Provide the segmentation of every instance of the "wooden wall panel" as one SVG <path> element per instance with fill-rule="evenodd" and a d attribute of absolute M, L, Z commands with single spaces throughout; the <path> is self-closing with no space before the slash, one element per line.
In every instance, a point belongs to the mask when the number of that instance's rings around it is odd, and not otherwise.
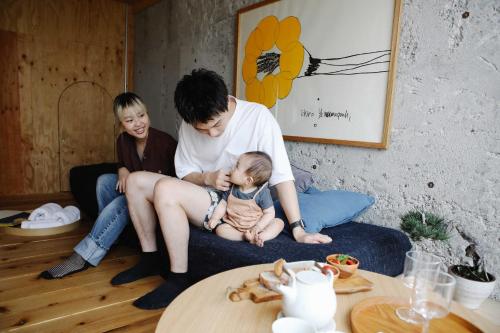
<path fill-rule="evenodd" d="M 17 65 L 17 38 L 16 33 L 7 31 L 0 30 L 0 72 L 2 76 L 0 80 L 0 117 L 2 120 L 0 134 L 0 161 L 1 166 L 0 175 L 0 191 L 4 188 L 11 191 L 17 190 L 24 191 L 23 180 L 23 153 L 20 133 L 21 123 L 19 92 L 18 70 Z"/>
<path fill-rule="evenodd" d="M 25 193 L 51 193 L 69 190 L 67 174 L 73 165 L 114 161 L 114 119 L 112 115 L 112 98 L 123 90 L 124 84 L 125 4 L 110 0 L 94 0 L 90 1 L 74 0 L 18 0 L 14 1 L 0 1 L 0 29 L 14 32 L 17 37 L 17 50 L 8 53 L 17 60 L 11 66 L 17 67 L 20 127 L 16 138 L 25 154 L 19 156 L 17 163 L 23 165 L 24 174 L 21 185 L 17 179 L 16 184 L 5 188 L 3 178 L 0 188 L 0 196 Z M 5 178 L 10 180 L 14 176 L 10 170 Z M 5 117 L 2 113 L 0 121 L 4 122 Z M 13 89 L 8 94 L 15 93 Z"/>
<path fill-rule="evenodd" d="M 60 164 L 61 176 L 61 184 L 62 188 L 69 188 L 69 168 L 78 164 L 93 164 L 108 160 L 114 153 L 114 143 L 115 139 L 114 132 L 106 127 L 113 123 L 114 116 L 111 110 L 112 98 L 104 88 L 94 83 L 86 82 L 77 82 L 65 90 L 59 101 L 61 156 Z M 95 109 L 102 109 L 102 105 L 109 106 L 99 114 L 99 119 L 94 119 L 96 112 L 87 112 L 88 108 Z"/>

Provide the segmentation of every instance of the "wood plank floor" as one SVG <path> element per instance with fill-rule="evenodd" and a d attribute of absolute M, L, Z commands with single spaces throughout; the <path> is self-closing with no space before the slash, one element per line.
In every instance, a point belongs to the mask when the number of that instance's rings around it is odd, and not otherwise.
<path fill-rule="evenodd" d="M 13 236 L 0 233 L 0 332 L 153 332 L 163 310 L 146 311 L 135 308 L 131 302 L 159 285 L 163 280 L 158 276 L 147 278 L 123 286 L 112 286 L 109 281 L 117 273 L 133 265 L 137 260 L 137 250 L 117 246 L 111 250 L 99 266 L 61 279 L 53 280 L 37 279 L 40 272 L 52 266 L 71 254 L 74 247 L 90 229 L 92 223 L 84 222 L 80 228 L 66 234 L 38 237 L 27 237 Z"/>

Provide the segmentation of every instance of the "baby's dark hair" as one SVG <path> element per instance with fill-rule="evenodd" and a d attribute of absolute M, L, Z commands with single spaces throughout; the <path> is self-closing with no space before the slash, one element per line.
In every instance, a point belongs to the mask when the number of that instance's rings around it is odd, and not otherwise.
<path fill-rule="evenodd" d="M 254 179 L 254 185 L 259 186 L 265 183 L 270 179 L 272 172 L 272 161 L 270 157 L 267 153 L 259 151 L 253 151 L 242 154 L 249 157 L 252 159 L 249 167 L 245 172 Z"/>
<path fill-rule="evenodd" d="M 192 71 L 190 75 L 185 75 L 178 83 L 175 91 L 174 100 L 177 111 L 185 122 L 192 125 L 199 123 L 206 123 L 220 113 L 227 111 L 228 97 L 228 91 L 223 79 L 216 73 L 212 71 L 204 69 L 197 69 Z"/>
<path fill-rule="evenodd" d="M 115 97 L 113 104 L 113 110 L 117 119 L 120 121 L 122 120 L 124 110 L 128 108 L 133 106 L 146 113 L 148 112 L 145 105 L 139 96 L 132 92 L 124 92 Z"/>

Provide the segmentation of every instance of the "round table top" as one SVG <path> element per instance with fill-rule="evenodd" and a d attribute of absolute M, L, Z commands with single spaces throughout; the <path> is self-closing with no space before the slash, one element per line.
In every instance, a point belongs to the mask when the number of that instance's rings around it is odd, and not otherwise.
<path fill-rule="evenodd" d="M 264 264 L 243 267 L 223 272 L 204 279 L 186 290 L 173 301 L 164 311 L 156 328 L 156 332 L 182 333 L 213 332 L 221 333 L 226 332 L 230 333 L 237 332 L 241 333 L 270 332 L 272 323 L 281 309 L 281 300 L 271 301 L 257 304 L 249 300 L 243 300 L 239 302 L 233 302 L 228 299 L 228 289 L 240 287 L 244 281 L 254 278 L 258 278 L 260 272 L 273 269 L 273 264 Z M 359 269 L 359 274 L 374 283 L 374 288 L 370 291 L 337 295 L 337 310 L 335 316 L 337 331 L 351 332 L 349 315 L 354 305 L 367 298 L 378 296 L 392 296 L 409 298 L 411 290 L 403 285 L 401 280 L 387 276 Z M 495 332 L 495 326 L 484 318 L 453 301 L 451 311 L 471 322 L 485 332 Z"/>

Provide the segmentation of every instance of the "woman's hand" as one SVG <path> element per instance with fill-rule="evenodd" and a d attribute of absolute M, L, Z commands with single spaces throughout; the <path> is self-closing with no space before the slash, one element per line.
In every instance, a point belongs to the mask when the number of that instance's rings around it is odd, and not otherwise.
<path fill-rule="evenodd" d="M 231 185 L 230 180 L 230 172 L 226 170 L 221 169 L 216 171 L 212 172 L 205 173 L 205 185 L 212 187 L 218 190 L 224 191 L 228 191 Z"/>
<path fill-rule="evenodd" d="M 125 193 L 126 189 L 126 181 L 130 173 L 127 168 L 123 167 L 122 167 L 118 169 L 118 180 L 116 186 L 116 190 L 120 193 Z"/>
<path fill-rule="evenodd" d="M 303 229 L 299 227 L 293 229 L 293 235 L 296 241 L 300 243 L 306 243 L 317 244 L 328 243 L 332 242 L 332 240 L 329 236 L 318 233 L 308 233 Z"/>

